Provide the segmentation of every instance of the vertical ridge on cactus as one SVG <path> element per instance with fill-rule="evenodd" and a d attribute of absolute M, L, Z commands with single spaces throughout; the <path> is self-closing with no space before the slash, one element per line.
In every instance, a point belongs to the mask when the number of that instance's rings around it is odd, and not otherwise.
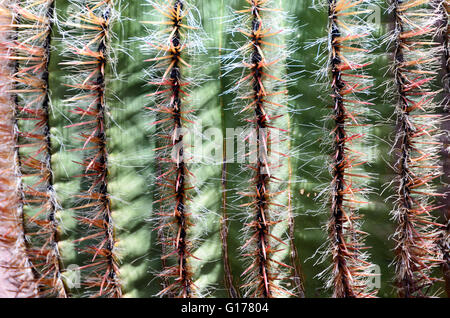
<path fill-rule="evenodd" d="M 113 36 L 111 26 L 118 14 L 114 8 L 116 1 L 110 0 L 87 0 L 80 4 L 76 1 L 71 2 L 77 9 L 69 22 L 64 23 L 71 28 L 65 35 L 66 45 L 72 60 L 60 63 L 68 68 L 72 73 L 69 78 L 72 83 L 66 85 L 74 91 L 74 96 L 66 100 L 66 104 L 71 108 L 71 112 L 79 116 L 79 121 L 68 126 L 80 128 L 79 139 L 82 143 L 82 147 L 71 151 L 82 151 L 84 157 L 83 161 L 79 163 L 84 170 L 80 176 L 87 184 L 87 191 L 77 196 L 83 202 L 73 209 L 79 213 L 77 220 L 88 229 L 87 235 L 75 241 L 79 243 L 88 242 L 81 251 L 89 257 L 86 265 L 79 267 L 84 273 L 83 282 L 93 297 L 107 297 L 116 298 L 122 296 L 118 259 L 116 249 L 115 230 L 111 207 L 111 199 L 108 190 L 108 160 L 107 139 L 108 111 L 106 89 L 107 85 L 106 72 L 112 63 L 110 41 Z"/>
<path fill-rule="evenodd" d="M 61 276 L 61 259 L 58 244 L 59 239 L 57 213 L 59 208 L 53 184 L 53 176 L 51 160 L 50 112 L 49 81 L 49 67 L 52 33 L 54 4 L 53 0 L 43 1 L 29 0 L 14 6 L 13 10 L 19 22 L 17 23 L 18 35 L 11 49 L 16 53 L 10 58 L 17 61 L 16 73 L 13 78 L 15 89 L 11 91 L 18 96 L 18 122 L 20 131 L 19 135 L 20 163 L 23 181 L 24 206 L 26 218 L 25 227 L 25 233 L 30 239 L 28 253 L 35 269 L 41 296 L 67 297 L 67 291 Z M 32 127 L 27 123 L 35 123 Z"/>
<path fill-rule="evenodd" d="M 435 197 L 440 196 L 432 186 L 432 181 L 442 175 L 438 162 L 440 123 L 440 115 L 431 113 L 436 107 L 434 100 L 437 92 L 432 90 L 431 83 L 435 78 L 439 60 L 436 50 L 439 50 L 438 43 L 432 41 L 438 16 L 434 14 L 431 1 L 415 2 L 411 1 L 393 0 L 391 8 L 395 21 L 392 38 L 394 53 L 393 70 L 396 88 L 396 104 L 397 124 L 396 149 L 398 157 L 395 167 L 397 175 L 396 180 L 398 184 L 396 199 L 396 209 L 392 212 L 398 228 L 395 233 L 396 249 L 396 282 L 400 297 L 426 297 L 428 288 L 435 280 L 430 274 L 431 269 L 441 263 L 441 254 L 437 244 L 440 226 L 430 214 L 440 208 L 433 202 Z"/>
<path fill-rule="evenodd" d="M 450 6 L 448 0 L 442 0 L 437 2 L 436 7 L 436 11 L 439 16 L 437 28 L 438 28 L 438 39 L 441 44 L 442 65 L 441 72 L 443 88 L 443 97 L 442 106 L 445 114 L 449 111 L 450 93 L 450 58 L 449 35 L 450 30 L 449 21 Z M 442 236 L 440 242 L 443 255 L 443 260 L 442 269 L 445 282 L 447 297 L 450 297 L 450 205 L 449 207 L 450 198 L 448 193 L 449 187 L 444 185 L 443 191 L 445 195 L 442 200 L 445 226 L 442 232 Z M 443 138 L 442 157 L 443 155 L 443 179 L 447 184 L 450 170 L 449 135 L 444 133 Z M 442 121 L 442 130 L 447 132 L 450 122 L 447 116 L 445 116 Z"/>
<path fill-rule="evenodd" d="M 158 192 L 159 199 L 154 202 L 160 205 L 160 211 L 156 213 L 160 224 L 156 229 L 161 233 L 159 237 L 166 253 L 162 258 L 164 268 L 159 275 L 169 281 L 169 285 L 159 292 L 158 296 L 190 298 L 199 295 L 193 281 L 193 275 L 190 265 L 193 248 L 189 230 L 192 225 L 190 218 L 190 198 L 189 191 L 195 188 L 190 184 L 190 180 L 193 176 L 189 169 L 188 144 L 185 137 L 187 125 L 194 122 L 189 118 L 193 116 L 194 110 L 189 108 L 189 88 L 194 84 L 187 79 L 187 69 L 192 67 L 188 63 L 191 56 L 196 49 L 191 33 L 201 29 L 201 25 L 192 20 L 192 12 L 196 10 L 192 1 L 171 0 L 166 5 L 158 1 L 147 1 L 159 13 L 161 21 L 143 21 L 148 24 L 168 26 L 162 30 L 156 30 L 151 34 L 147 43 L 155 57 L 146 61 L 155 63 L 149 72 L 150 84 L 154 87 L 154 91 L 147 96 L 152 98 L 154 106 L 146 108 L 158 119 L 151 124 L 157 129 L 158 145 L 156 149 L 156 158 L 162 166 L 161 173 L 156 179 L 157 185 L 161 188 Z"/>
<path fill-rule="evenodd" d="M 364 129 L 367 125 L 364 121 L 365 107 L 373 104 L 362 99 L 371 86 L 370 77 L 364 72 L 364 68 L 369 65 L 368 58 L 370 50 L 364 42 L 369 42 L 370 28 L 362 25 L 362 15 L 367 13 L 367 2 L 361 1 L 329 0 L 329 67 L 333 104 L 333 116 L 334 126 L 332 132 L 334 139 L 334 151 L 332 157 L 331 168 L 333 179 L 331 185 L 331 215 L 328 225 L 330 250 L 332 259 L 332 276 L 328 285 L 333 288 L 333 297 L 343 298 L 372 297 L 376 294 L 376 290 L 372 290 L 367 283 L 372 265 L 368 260 L 368 256 L 365 251 L 364 240 L 365 233 L 361 231 L 360 224 L 362 216 L 358 214 L 358 207 L 363 202 L 365 187 L 360 185 L 361 181 L 370 177 L 363 172 L 359 172 L 356 168 L 366 163 L 366 155 L 356 148 L 366 136 Z"/>
<path fill-rule="evenodd" d="M 281 89 L 288 84 L 288 78 L 284 72 L 285 62 L 290 53 L 290 49 L 283 41 L 283 37 L 290 32 L 290 28 L 280 28 L 281 21 L 285 18 L 285 14 L 281 9 L 274 6 L 274 1 L 258 0 L 246 0 L 247 4 L 244 8 L 236 10 L 231 32 L 242 35 L 243 41 L 238 49 L 224 56 L 226 74 L 237 68 L 241 76 L 227 92 L 236 94 L 234 105 L 237 115 L 247 115 L 243 120 L 250 125 L 242 138 L 249 142 L 250 150 L 245 159 L 250 161 L 244 168 L 252 175 L 250 181 L 246 181 L 247 191 L 237 193 L 245 203 L 239 206 L 246 209 L 243 230 L 245 239 L 241 246 L 242 254 L 248 264 L 241 275 L 245 280 L 242 287 L 245 297 L 258 297 L 263 298 L 297 296 L 302 292 L 299 284 L 293 287 L 291 283 L 294 267 L 285 263 L 283 256 L 284 252 L 289 257 L 290 240 L 288 230 L 289 216 L 289 174 L 293 171 L 286 171 L 286 178 L 279 175 L 283 169 L 287 170 L 289 154 L 285 145 L 289 137 L 285 126 L 278 126 L 289 120 L 287 90 Z"/>
<path fill-rule="evenodd" d="M 292 266 L 292 279 L 296 295 L 301 298 L 305 298 L 305 292 L 302 273 L 301 269 L 300 260 L 296 244 L 295 243 L 295 220 L 294 209 L 292 205 L 293 194 L 292 187 L 292 177 L 293 175 L 291 158 L 288 158 L 288 173 L 289 177 L 287 191 L 288 199 L 287 208 L 289 212 L 288 218 L 289 244 L 289 248 L 290 258 Z M 289 133 L 288 134 L 289 141 L 288 142 L 288 149 L 290 152 L 292 147 L 291 140 L 291 121 L 288 117 L 288 125 L 287 129 Z"/>
<path fill-rule="evenodd" d="M 19 162 L 16 149 L 17 135 L 16 118 L 16 111 L 13 75 L 16 69 L 13 50 L 14 40 L 16 36 L 15 19 L 12 9 L 17 1 L 0 1 L 0 116 L 1 120 L 0 127 L 0 256 L 0 297 L 36 297 L 37 293 L 35 277 L 31 269 L 32 267 L 26 252 L 27 247 L 25 240 L 23 224 L 23 212 Z"/>
<path fill-rule="evenodd" d="M 224 271 L 224 282 L 229 297 L 234 298 L 240 298 L 240 294 L 239 289 L 235 286 L 234 277 L 231 264 L 229 247 L 228 244 L 230 223 L 228 213 L 228 191 L 227 187 L 228 183 L 228 168 L 227 143 L 226 138 L 223 138 L 222 145 L 222 160 L 221 183 L 222 198 L 221 203 L 222 214 L 221 217 L 220 233 L 222 245 L 222 251 Z M 223 26 L 224 22 L 223 19 L 224 11 L 223 13 L 224 0 L 221 0 L 220 24 L 221 28 L 219 43 L 218 54 L 219 62 L 222 62 L 223 48 L 223 44 L 222 37 L 224 33 Z M 226 136 L 225 109 L 224 97 L 220 95 L 219 101 L 221 112 L 222 127 L 221 128 L 223 136 Z M 219 71 L 220 91 L 224 91 L 222 68 L 222 64 L 220 64 Z"/>

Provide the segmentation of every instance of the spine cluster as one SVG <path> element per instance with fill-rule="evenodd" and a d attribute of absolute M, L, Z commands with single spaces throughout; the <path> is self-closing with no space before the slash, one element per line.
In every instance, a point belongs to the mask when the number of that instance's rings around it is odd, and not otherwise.
<path fill-rule="evenodd" d="M 303 292 L 299 281 L 293 266 L 287 264 L 289 257 L 282 258 L 284 253 L 289 253 L 291 243 L 288 231 L 290 218 L 290 192 L 283 174 L 292 173 L 288 167 L 289 154 L 286 145 L 289 137 L 286 125 L 289 107 L 287 95 L 288 80 L 285 65 L 291 49 L 283 42 L 290 30 L 280 27 L 285 15 L 281 8 L 276 8 L 273 1 L 259 0 L 247 0 L 248 6 L 237 11 L 232 32 L 239 32 L 245 39 L 245 43 L 234 52 L 224 57 L 226 64 L 225 69 L 227 73 L 237 70 L 242 75 L 228 92 L 237 94 L 234 104 L 237 115 L 246 116 L 242 119 L 248 124 L 248 134 L 239 137 L 249 142 L 250 150 L 246 157 L 249 162 L 244 169 L 252 174 L 246 192 L 239 192 L 240 198 L 248 202 L 240 206 L 247 209 L 243 231 L 246 238 L 241 247 L 242 253 L 249 265 L 241 275 L 246 279 L 242 288 L 245 296 L 268 298 L 275 297 L 298 296 Z M 288 287 L 288 280 L 293 280 L 295 286 Z"/>
<path fill-rule="evenodd" d="M 368 178 L 361 167 L 365 162 L 365 154 L 357 150 L 366 135 L 364 129 L 366 125 L 364 116 L 367 111 L 365 107 L 373 105 L 365 99 L 371 85 L 370 78 L 365 72 L 369 51 L 368 47 L 370 27 L 363 28 L 361 20 L 364 14 L 368 13 L 366 2 L 360 1 L 329 0 L 329 70 L 331 83 L 332 111 L 333 128 L 331 133 L 334 137 L 331 164 L 332 181 L 331 186 L 331 214 L 328 224 L 329 239 L 332 261 L 332 276 L 328 284 L 333 290 L 333 297 L 343 298 L 370 297 L 376 294 L 367 283 L 370 278 L 371 263 L 367 260 L 368 256 L 365 251 L 364 240 L 365 233 L 361 231 L 360 226 L 362 216 L 358 213 L 359 206 L 364 203 L 364 195 L 365 189 L 362 181 Z"/>
<path fill-rule="evenodd" d="M 150 83 L 155 91 L 147 95 L 152 99 L 152 105 L 146 108 L 157 118 L 152 124 L 156 130 L 155 136 L 157 136 L 156 159 L 161 167 L 160 173 L 156 178 L 156 183 L 159 189 L 157 194 L 160 198 L 154 202 L 159 204 L 160 208 L 157 214 L 160 224 L 157 228 L 163 249 L 165 253 L 162 257 L 163 270 L 160 275 L 166 282 L 164 289 L 159 292 L 159 296 L 188 298 L 196 296 L 197 292 L 193 280 L 193 274 L 189 265 L 193 249 L 189 230 L 191 226 L 189 206 L 190 197 L 189 191 L 193 189 L 188 180 L 193 176 L 189 170 L 189 155 L 185 138 L 187 125 L 194 123 L 191 119 L 194 111 L 190 106 L 189 89 L 192 84 L 187 77 L 190 67 L 189 60 L 195 52 L 195 46 L 190 34 L 201 27 L 194 24 L 191 15 L 194 8 L 190 1 L 173 0 L 163 4 L 158 1 L 148 1 L 156 12 L 155 21 L 145 21 L 149 24 L 165 26 L 163 30 L 159 28 L 151 33 L 147 42 L 150 47 L 150 53 L 157 56 L 146 61 L 154 63 L 149 73 Z"/>
<path fill-rule="evenodd" d="M 0 128 L 0 249 L 0 297 L 36 297 L 37 293 L 35 279 L 27 253 L 27 248 L 24 235 L 23 220 L 23 207 L 21 189 L 19 161 L 16 145 L 18 136 L 16 121 L 16 96 L 14 92 L 14 82 L 12 78 L 16 70 L 16 61 L 12 58 L 14 54 L 13 49 L 17 35 L 17 30 L 15 26 L 15 15 L 12 8 L 16 5 L 16 1 L 0 1 L 0 115 L 1 119 Z"/>
<path fill-rule="evenodd" d="M 442 68 L 441 77 L 442 75 L 443 93 L 443 101 L 442 106 L 445 114 L 447 114 L 449 110 L 450 98 L 450 49 L 449 44 L 450 28 L 449 24 L 450 4 L 447 0 L 440 0 L 436 6 L 436 10 L 439 17 L 438 26 L 438 37 L 441 44 Z M 445 227 L 442 232 L 441 246 L 443 255 L 443 262 L 442 267 L 446 288 L 447 297 L 450 297 L 450 203 L 450 197 L 448 193 L 449 187 L 445 185 L 442 192 L 446 193 L 442 200 L 444 205 L 443 210 L 444 215 Z M 443 161 L 443 175 L 444 182 L 448 182 L 450 174 L 450 154 L 449 150 L 450 136 L 448 134 L 443 134 L 443 145 L 442 149 Z M 442 124 L 444 131 L 449 129 L 450 122 L 448 118 L 444 118 Z"/>
<path fill-rule="evenodd" d="M 433 187 L 433 180 L 441 176 L 441 169 L 438 162 L 440 147 L 438 136 L 440 132 L 440 115 L 432 113 L 435 107 L 434 99 L 437 94 L 433 89 L 432 84 L 435 79 L 439 63 L 437 42 L 432 41 L 436 28 L 436 20 L 430 18 L 434 13 L 431 1 L 416 2 L 395 0 L 391 7 L 395 20 L 393 36 L 394 56 L 393 67 L 396 89 L 397 134 L 395 147 L 398 158 L 395 166 L 397 186 L 396 206 L 393 215 L 397 223 L 397 229 L 395 233 L 396 249 L 396 281 L 400 297 L 426 297 L 428 288 L 436 280 L 430 276 L 431 269 L 441 263 L 440 251 L 437 245 L 440 225 L 435 222 L 432 212 L 439 208 L 434 202 L 435 197 L 439 195 Z"/>
<path fill-rule="evenodd" d="M 33 264 L 41 296 L 68 297 L 61 275 L 61 260 L 58 243 L 59 239 L 57 213 L 59 208 L 53 184 L 53 176 L 51 158 L 50 111 L 49 74 L 49 67 L 52 35 L 54 4 L 54 0 L 42 1 L 28 0 L 12 7 L 12 11 L 16 18 L 16 25 L 17 35 L 11 46 L 12 54 L 9 58 L 16 63 L 13 77 L 14 89 L 9 92 L 15 93 L 16 99 L 17 119 L 19 131 L 18 148 L 22 181 L 22 197 L 24 205 L 25 225 L 25 232 L 29 240 L 28 254 Z"/>
<path fill-rule="evenodd" d="M 80 268 L 86 273 L 83 280 L 85 286 L 91 290 L 92 297 L 122 297 L 122 292 L 119 276 L 119 267 L 116 249 L 117 245 L 111 206 L 111 200 L 108 188 L 108 160 L 107 137 L 108 111 L 106 89 L 106 72 L 111 65 L 110 48 L 112 34 L 111 25 L 116 15 L 113 0 L 96 1 L 92 0 L 87 0 L 80 3 L 73 0 L 74 13 L 66 24 L 70 29 L 64 36 L 71 60 L 61 63 L 69 68 L 71 74 L 69 78 L 71 83 L 66 85 L 72 89 L 73 95 L 66 102 L 72 113 L 78 115 L 78 121 L 66 127 L 76 127 L 80 129 L 78 140 L 82 146 L 73 150 L 82 152 L 83 160 L 79 163 L 83 169 L 83 173 L 79 175 L 86 184 L 87 191 L 77 196 L 83 202 L 74 209 L 80 215 L 76 218 L 89 230 L 86 236 L 77 240 L 78 243 L 86 243 L 82 250 L 88 257 L 88 263 Z"/>

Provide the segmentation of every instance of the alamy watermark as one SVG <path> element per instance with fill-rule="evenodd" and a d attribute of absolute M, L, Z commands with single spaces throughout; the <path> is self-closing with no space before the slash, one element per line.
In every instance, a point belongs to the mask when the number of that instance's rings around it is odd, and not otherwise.
<path fill-rule="evenodd" d="M 259 162 L 263 168 L 274 167 L 280 165 L 287 156 L 287 137 L 279 129 L 263 128 L 226 128 L 223 132 L 221 128 L 211 127 L 204 129 L 200 123 L 196 124 L 194 128 L 187 128 L 175 129 L 169 133 L 171 138 L 161 139 L 167 144 L 159 146 L 159 149 L 166 153 L 164 157 L 170 156 L 171 160 L 175 163 L 183 161 L 213 165 L 228 163 L 254 164 Z M 224 145 L 226 149 L 224 158 Z M 267 171 L 262 173 L 270 173 Z"/>

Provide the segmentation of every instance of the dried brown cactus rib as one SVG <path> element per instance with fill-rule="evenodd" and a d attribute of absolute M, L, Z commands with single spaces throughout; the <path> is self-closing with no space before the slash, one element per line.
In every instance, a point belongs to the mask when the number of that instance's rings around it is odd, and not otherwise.
<path fill-rule="evenodd" d="M 77 127 L 81 128 L 79 140 L 83 143 L 82 147 L 72 151 L 82 151 L 85 157 L 80 164 L 85 172 L 78 176 L 87 182 L 88 190 L 84 193 L 77 196 L 84 202 L 74 209 L 82 215 L 76 218 L 90 230 L 85 237 L 79 239 L 75 242 L 89 242 L 87 246 L 81 251 L 88 255 L 89 259 L 86 265 L 79 267 L 84 273 L 83 284 L 90 290 L 93 297 L 107 297 L 116 298 L 122 296 L 122 289 L 120 281 L 118 259 L 116 249 L 115 229 L 112 215 L 111 200 L 108 188 L 108 175 L 107 122 L 109 116 L 107 107 L 106 84 L 106 71 L 112 62 L 110 58 L 110 41 L 112 37 L 111 25 L 117 14 L 114 9 L 115 1 L 111 0 L 89 0 L 82 4 L 71 2 L 77 9 L 72 17 L 73 22 L 66 24 L 72 27 L 66 38 L 70 47 L 72 60 L 61 64 L 71 67 L 74 72 L 72 84 L 68 85 L 76 92 L 75 96 L 65 102 L 72 108 L 71 112 L 79 116 L 80 121 L 66 127 Z"/>
<path fill-rule="evenodd" d="M 26 216 L 25 229 L 26 234 L 30 239 L 28 253 L 36 271 L 37 281 L 42 296 L 67 297 L 67 292 L 61 274 L 61 259 L 58 243 L 59 239 L 57 213 L 59 208 L 53 184 L 53 176 L 51 158 L 49 70 L 54 8 L 54 0 L 38 2 L 34 0 L 30 0 L 13 7 L 13 12 L 16 16 L 18 35 L 11 48 L 15 54 L 10 58 L 17 61 L 16 73 L 13 78 L 15 85 L 14 93 L 18 95 L 18 121 L 20 132 L 19 138 L 20 158 L 20 163 L 23 180 L 24 207 Z"/>
<path fill-rule="evenodd" d="M 396 148 L 398 159 L 395 167 L 397 175 L 396 180 L 398 182 L 396 208 L 393 214 L 398 226 L 395 234 L 396 246 L 396 282 L 400 297 L 428 297 L 427 291 L 435 280 L 430 274 L 431 269 L 441 263 L 441 257 L 437 242 L 441 226 L 434 221 L 431 212 L 440 208 L 434 204 L 433 198 L 440 195 L 432 187 L 433 180 L 441 176 L 440 167 L 437 161 L 440 144 L 437 139 L 440 125 L 440 115 L 431 113 L 436 106 L 433 100 L 437 93 L 431 89 L 430 82 L 434 80 L 439 59 L 435 54 L 438 43 L 432 41 L 432 37 L 435 30 L 435 21 L 429 18 L 432 8 L 431 1 L 418 2 L 396 0 L 391 3 L 395 21 L 393 37 L 394 51 L 394 62 L 393 69 L 396 87 L 396 101 L 397 125 Z"/>
<path fill-rule="evenodd" d="M 450 297 L 450 196 L 448 183 L 450 174 L 450 166 L 449 137 L 448 133 L 442 135 L 443 145 L 442 149 L 443 163 L 443 180 L 446 184 L 441 191 L 446 195 L 442 199 L 445 228 L 443 229 L 440 243 L 443 255 L 443 260 L 442 269 L 445 282 L 447 297 Z M 445 115 L 450 109 L 450 51 L 449 42 L 450 28 L 449 23 L 450 5 L 448 0 L 440 0 L 435 3 L 437 14 L 439 18 L 437 22 L 438 34 L 438 39 L 441 44 L 442 67 L 441 72 L 443 88 L 443 100 L 442 105 Z M 442 131 L 450 131 L 450 119 L 448 115 L 443 117 L 442 126 Z"/>
<path fill-rule="evenodd" d="M 356 131 L 365 127 L 364 118 L 364 107 L 372 104 L 359 98 L 359 93 L 367 92 L 371 85 L 369 76 L 364 73 L 364 69 L 369 63 L 365 62 L 370 51 L 362 45 L 368 36 L 367 30 L 362 30 L 359 16 L 367 12 L 366 3 L 359 1 L 329 0 L 329 36 L 331 85 L 333 102 L 333 113 L 334 127 L 332 131 L 334 138 L 334 150 L 331 163 L 333 178 L 331 186 L 331 215 L 328 225 L 330 247 L 332 259 L 332 276 L 328 285 L 333 288 L 333 297 L 343 298 L 372 297 L 377 293 L 367 284 L 372 266 L 367 260 L 363 241 L 365 234 L 359 229 L 362 216 L 357 214 L 358 206 L 363 203 L 364 187 L 354 185 L 362 179 L 369 178 L 362 172 L 355 171 L 356 167 L 365 164 L 364 154 L 359 151 L 355 150 L 355 142 L 365 137 L 365 133 Z"/>
<path fill-rule="evenodd" d="M 0 297 L 37 297 L 36 283 L 26 251 L 26 244 L 24 239 L 23 216 L 20 174 L 19 165 L 16 148 L 17 142 L 17 130 L 15 116 L 16 111 L 15 94 L 10 91 L 15 87 L 11 78 L 15 71 L 15 62 L 10 58 L 13 53 L 11 49 L 16 33 L 14 25 L 14 16 L 10 8 L 17 3 L 14 1 L 1 1 L 0 6 L 0 116 L 1 120 L 0 127 Z"/>

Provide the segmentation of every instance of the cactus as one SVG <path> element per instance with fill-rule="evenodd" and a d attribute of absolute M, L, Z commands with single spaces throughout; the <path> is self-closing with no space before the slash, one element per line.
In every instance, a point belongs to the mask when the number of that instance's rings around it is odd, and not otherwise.
<path fill-rule="evenodd" d="M 447 211 L 446 126 L 442 111 L 448 111 L 448 14 L 446 1 L 420 1 L 332 0 L 328 1 L 234 0 L 226 1 L 164 0 L 0 0 L 0 248 L 0 297 L 154 297 L 177 298 L 208 297 L 291 298 L 314 297 L 358 298 L 365 297 L 444 297 L 441 277 L 448 280 L 448 218 L 441 223 L 437 211 Z"/>
<path fill-rule="evenodd" d="M 370 297 L 376 294 L 367 284 L 368 273 L 372 266 L 368 259 L 363 240 L 365 233 L 360 229 L 362 216 L 357 214 L 359 204 L 364 203 L 362 199 L 366 190 L 360 181 L 370 177 L 356 168 L 366 163 L 365 154 L 357 150 L 357 141 L 366 137 L 367 132 L 363 130 L 368 125 L 362 117 L 368 112 L 363 108 L 374 105 L 361 97 L 372 86 L 370 77 L 362 70 L 370 64 L 370 46 L 364 43 L 369 43 L 370 27 L 359 22 L 360 16 L 368 12 L 367 3 L 339 1 L 332 1 L 329 5 L 329 43 L 331 94 L 333 101 L 333 115 L 334 125 L 331 133 L 334 137 L 334 150 L 332 154 L 331 215 L 328 226 L 330 238 L 330 247 L 332 258 L 332 277 L 330 283 L 334 290 L 333 296 L 349 298 L 360 297 Z"/>
<path fill-rule="evenodd" d="M 406 3 L 394 1 L 391 8 L 395 19 L 395 26 L 393 32 L 394 60 L 393 71 L 395 77 L 397 125 L 396 145 L 398 158 L 395 166 L 398 186 L 396 209 L 393 214 L 398 226 L 395 235 L 397 256 L 396 261 L 397 284 L 400 297 L 422 297 L 426 295 L 424 291 L 434 281 L 428 272 L 430 268 L 439 264 L 442 257 L 437 246 L 440 224 L 435 223 L 430 213 L 438 208 L 430 199 L 439 195 L 431 186 L 433 179 L 438 178 L 441 174 L 437 160 L 438 142 L 436 136 L 439 132 L 439 114 L 428 114 L 427 111 L 435 108 L 434 99 L 436 93 L 427 86 L 434 78 L 434 65 L 439 59 L 434 53 L 432 37 L 434 21 L 426 15 L 434 10 L 430 4 L 425 8 L 415 3 Z M 405 20 L 405 14 L 411 13 L 415 20 Z"/>

